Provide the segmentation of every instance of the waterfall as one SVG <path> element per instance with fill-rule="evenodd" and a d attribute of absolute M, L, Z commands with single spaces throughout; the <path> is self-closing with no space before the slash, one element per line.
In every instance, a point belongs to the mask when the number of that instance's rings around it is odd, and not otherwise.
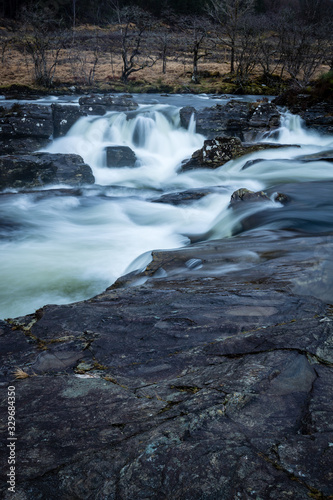
<path fill-rule="evenodd" d="M 0 285 L 0 314 L 2 318 L 26 314 L 48 303 L 66 303 L 90 297 L 102 291 L 128 270 L 144 267 L 148 263 L 152 249 L 173 249 L 189 244 L 192 238 L 226 238 L 241 230 L 243 219 L 266 209 L 261 203 L 234 213 L 229 207 L 231 193 L 242 186 L 251 190 L 274 189 L 276 185 L 314 181 L 333 181 L 333 164 L 323 161 L 304 162 L 296 157 L 333 147 L 333 138 L 306 130 L 300 118 L 286 112 L 277 135 L 266 138 L 262 141 L 296 146 L 286 148 L 265 150 L 230 162 L 214 170 L 200 169 L 180 173 L 181 162 L 202 146 L 205 138 L 195 131 L 195 119 L 191 118 L 188 130 L 180 127 L 179 107 L 163 104 L 141 105 L 135 112 L 110 112 L 103 116 L 81 117 L 65 136 L 54 140 L 46 151 L 79 154 L 92 168 L 96 181 L 95 185 L 82 188 L 78 194 L 68 189 L 57 190 L 58 186 L 45 190 L 4 193 L 0 197 L 0 271 L 2 279 Z M 260 223 L 265 227 L 283 227 L 298 224 L 303 227 L 309 220 L 313 226 L 330 223 L 330 194 L 318 187 L 304 189 L 304 200 L 298 191 L 295 195 L 296 204 L 284 209 L 278 202 L 269 207 L 270 218 Z M 106 148 L 110 146 L 128 146 L 135 153 L 137 160 L 134 167 L 111 168 L 106 166 Z M 198 189 L 208 189 L 208 194 L 187 204 L 157 203 L 156 199 L 163 194 Z M 246 162 L 253 159 L 262 160 L 244 169 Z M 324 199 L 326 205 L 316 211 L 316 203 Z"/>

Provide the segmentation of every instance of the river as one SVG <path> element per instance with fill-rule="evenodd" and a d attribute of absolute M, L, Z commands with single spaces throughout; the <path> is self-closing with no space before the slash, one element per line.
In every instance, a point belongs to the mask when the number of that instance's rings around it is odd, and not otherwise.
<path fill-rule="evenodd" d="M 272 204 L 264 217 L 258 218 L 258 223 L 262 231 L 289 230 L 314 233 L 333 231 L 333 166 L 329 161 L 302 161 L 296 157 L 333 149 L 333 137 L 321 135 L 305 129 L 299 117 L 285 111 L 279 132 L 270 137 L 258 137 L 260 141 L 299 146 L 262 151 L 230 162 L 215 170 L 194 170 L 180 173 L 181 162 L 202 146 L 206 137 L 196 133 L 194 120 L 187 130 L 180 127 L 179 109 L 187 104 L 196 107 L 211 106 L 219 102 L 226 102 L 225 97 L 217 100 L 207 96 L 134 96 L 140 105 L 137 111 L 126 113 L 110 112 L 101 117 L 93 116 L 81 118 L 63 138 L 56 139 L 45 151 L 56 153 L 77 153 L 92 167 L 97 184 L 73 190 L 70 186 L 53 186 L 36 191 L 8 190 L 0 195 L 0 277 L 0 318 L 8 318 L 27 314 L 46 304 L 64 304 L 89 298 L 101 292 L 120 276 L 130 271 L 144 268 L 151 260 L 151 250 L 179 248 L 195 240 L 227 238 L 243 230 L 241 220 L 256 211 L 262 210 L 262 206 L 235 212 L 228 209 L 231 193 L 242 187 L 256 191 L 266 189 L 273 198 L 275 191 L 285 192 L 294 202 L 285 207 L 279 203 Z M 111 168 L 106 167 L 105 147 L 114 145 L 130 146 L 138 158 L 135 167 Z M 212 193 L 190 203 L 175 205 L 155 202 L 161 195 L 199 188 L 210 188 Z M 264 159 L 242 170 L 247 160 Z M 41 104 L 54 102 L 55 98 L 46 98 L 35 101 Z M 76 100 L 68 99 L 68 105 L 76 105 Z"/>

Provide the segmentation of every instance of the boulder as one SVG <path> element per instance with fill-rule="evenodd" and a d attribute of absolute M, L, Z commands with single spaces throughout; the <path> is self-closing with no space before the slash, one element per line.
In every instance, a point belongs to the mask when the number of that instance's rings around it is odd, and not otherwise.
<path fill-rule="evenodd" d="M 106 152 L 106 163 L 107 167 L 113 168 L 126 167 L 134 167 L 137 160 L 136 156 L 132 149 L 127 146 L 109 146 L 105 148 Z"/>
<path fill-rule="evenodd" d="M 251 153 L 268 149 L 272 149 L 283 147 L 279 145 L 266 143 L 256 143 L 252 144 L 242 143 L 240 139 L 236 137 L 217 137 L 214 139 L 209 139 L 204 141 L 204 145 L 201 149 L 194 152 L 190 160 L 183 162 L 180 170 L 185 171 L 200 168 L 209 168 L 214 169 L 219 167 L 231 160 L 238 158 Z"/>
<path fill-rule="evenodd" d="M 83 160 L 79 155 L 68 154 L 33 153 L 24 155 L 12 155 L 0 156 L 0 189 L 13 188 L 30 188 L 48 185 L 49 184 L 65 184 L 76 185 L 90 184 L 94 183 L 94 177 L 91 169 Z"/>
<path fill-rule="evenodd" d="M 217 136 L 234 136 L 239 138 L 243 141 L 252 141 L 261 133 L 273 130 L 279 127 L 280 123 L 280 113 L 274 104 L 265 101 L 261 101 L 254 103 L 247 103 L 243 101 L 232 100 L 223 105 L 219 104 L 212 107 L 199 110 L 189 107 L 185 107 L 180 110 L 180 116 L 181 124 L 184 128 L 188 128 L 192 114 L 196 122 L 196 131 L 204 135 L 209 138 L 213 138 Z"/>

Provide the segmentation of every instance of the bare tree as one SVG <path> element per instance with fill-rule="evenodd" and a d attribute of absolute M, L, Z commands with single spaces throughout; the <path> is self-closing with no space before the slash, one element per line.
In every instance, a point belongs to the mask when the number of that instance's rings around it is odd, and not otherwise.
<path fill-rule="evenodd" d="M 38 4 L 33 5 L 28 8 L 24 8 L 22 12 L 22 19 L 23 19 L 21 44 L 33 61 L 35 82 L 44 86 L 48 87 L 52 86 L 56 68 L 59 62 L 60 52 L 63 47 L 67 37 L 66 32 L 62 27 L 61 21 L 50 18 L 49 13 L 46 9 L 42 9 Z"/>
<path fill-rule="evenodd" d="M 241 87 L 247 84 L 249 80 L 249 77 L 253 71 L 258 61 L 260 46 L 259 39 L 260 41 L 260 25 L 256 16 L 249 15 L 248 17 L 244 17 L 239 24 L 238 35 L 238 41 L 236 55 L 237 69 L 236 67 L 237 82 Z"/>
<path fill-rule="evenodd" d="M 244 18 L 253 12 L 255 0 L 210 0 L 207 9 L 208 13 L 215 21 L 219 23 L 222 35 L 222 42 L 230 48 L 230 72 L 235 73 L 235 63 L 236 49 L 240 26 Z"/>
<path fill-rule="evenodd" d="M 148 67 L 152 67 L 160 57 L 152 52 L 153 47 L 149 45 L 149 37 L 155 22 L 154 18 L 148 13 L 136 6 L 130 6 L 120 9 L 118 2 L 114 2 L 114 10 L 119 26 L 119 36 L 121 48 L 122 70 L 121 80 L 126 84 L 130 75 L 141 70 Z"/>
<path fill-rule="evenodd" d="M 188 41 L 188 47 L 191 53 L 192 63 L 192 80 L 195 84 L 199 83 L 199 77 L 198 64 L 199 60 L 209 55 L 213 47 L 213 39 L 209 37 L 211 24 L 207 18 L 195 16 L 185 16 L 181 18 L 181 23 L 180 27 Z"/>
<path fill-rule="evenodd" d="M 170 29 L 164 26 L 159 26 L 158 29 L 157 35 L 156 35 L 159 48 L 160 52 L 160 57 L 162 61 L 162 73 L 166 75 L 167 59 L 172 39 L 173 34 L 172 34 Z"/>
<path fill-rule="evenodd" d="M 274 73 L 277 69 L 280 61 L 278 48 L 279 44 L 277 36 L 271 14 L 270 16 L 264 15 L 257 17 L 258 31 L 258 62 L 262 69 L 264 78 L 268 84 L 270 82 Z"/>
<path fill-rule="evenodd" d="M 17 35 L 15 31 L 15 25 L 10 22 L 3 23 L 3 28 L 0 33 L 0 41 L 1 63 L 3 65 L 7 65 L 7 60 L 6 55 L 10 54 L 10 49 L 15 46 L 16 38 L 17 40 Z"/>
<path fill-rule="evenodd" d="M 307 86 L 317 70 L 324 62 L 327 52 L 329 43 L 327 29 L 324 22 L 319 21 L 310 25 L 307 21 L 300 19 L 296 24 L 294 14 L 289 10 L 285 10 L 279 17 L 276 29 L 279 36 L 279 41 L 280 59 L 283 66 L 289 74 L 295 84 L 301 87 Z"/>

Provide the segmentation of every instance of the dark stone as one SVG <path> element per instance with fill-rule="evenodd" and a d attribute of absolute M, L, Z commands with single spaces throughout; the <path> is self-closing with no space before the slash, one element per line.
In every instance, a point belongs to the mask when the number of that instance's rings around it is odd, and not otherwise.
<path fill-rule="evenodd" d="M 329 103 L 321 102 L 323 103 L 318 103 L 308 108 L 303 112 L 299 113 L 304 120 L 307 127 L 315 130 L 321 133 L 328 134 L 333 134 L 333 103 Z"/>
<path fill-rule="evenodd" d="M 50 107 L 32 104 L 15 104 L 9 109 L 2 108 L 0 115 L 0 154 L 14 154 L 18 152 L 31 152 L 45 146 L 49 143 L 49 139 L 53 133 L 53 126 L 52 113 Z"/>
<path fill-rule="evenodd" d="M 28 155 L 14 155 L 0 156 L 0 189 L 11 188 L 28 188 L 47 185 L 48 184 L 66 184 L 75 185 L 90 184 L 94 183 L 94 177 L 91 169 L 83 160 L 79 155 L 68 154 L 33 153 Z"/>
<path fill-rule="evenodd" d="M 328 498 L 332 491 L 333 430 L 332 421 L 333 375 L 333 342 L 332 292 L 322 300 L 323 288 L 311 286 L 321 280 L 320 268 L 332 261 L 333 235 L 304 237 L 287 233 L 277 240 L 275 231 L 190 246 L 179 250 L 153 252 L 152 261 L 143 272 L 127 276 L 130 286 L 118 285 L 87 301 L 61 306 L 49 305 L 28 316 L 0 323 L 1 368 L 0 381 L 6 391 L 9 385 L 15 385 L 19 444 L 16 495 L 22 498 L 62 498 L 157 499 L 261 498 L 271 500 L 308 498 L 309 492 L 319 498 Z M 2 475 L 1 490 L 3 499 L 11 498 L 6 485 L 7 460 L 0 463 Z M 18 367 L 27 378 L 13 378 Z M 200 260 L 201 266 L 188 265 Z M 138 279 L 147 281 L 135 286 Z"/>
<path fill-rule="evenodd" d="M 306 94 L 300 94 L 295 90 L 289 90 L 275 98 L 273 101 L 276 105 L 287 106 L 292 113 L 300 115 L 304 120 L 306 127 L 316 130 L 323 134 L 333 134 L 333 100 L 328 100 L 318 99 L 316 95 Z"/>
<path fill-rule="evenodd" d="M 200 168 L 210 168 L 214 169 L 219 167 L 231 160 L 235 159 L 254 152 L 269 149 L 281 148 L 283 146 L 266 143 L 260 143 L 250 144 L 242 143 L 240 139 L 236 137 L 216 137 L 215 139 L 211 139 L 204 141 L 204 145 L 201 149 L 194 152 L 190 160 L 183 162 L 180 170 L 185 171 Z"/>
<path fill-rule="evenodd" d="M 204 188 L 192 189 L 180 192 L 169 193 L 161 196 L 157 198 L 152 199 L 151 202 L 158 203 L 165 203 L 170 204 L 175 206 L 180 205 L 187 205 L 192 203 L 208 195 L 213 193 L 217 193 L 221 192 L 225 194 L 228 189 L 221 187 L 213 187 L 211 188 Z"/>
<path fill-rule="evenodd" d="M 80 118 L 85 115 L 80 108 L 76 106 L 68 105 L 52 104 L 53 119 L 54 129 L 53 137 L 56 138 L 64 136 L 76 122 Z"/>
<path fill-rule="evenodd" d="M 91 114 L 104 115 L 108 111 L 125 111 L 134 110 L 138 108 L 138 104 L 131 99 L 130 97 L 126 96 L 104 96 L 92 95 L 90 96 L 85 96 L 80 98 L 79 102 L 82 112 L 87 114 Z"/>
<path fill-rule="evenodd" d="M 127 146 L 109 146 L 105 148 L 106 152 L 106 163 L 107 167 L 113 168 L 124 167 L 134 167 L 137 160 L 136 156 L 132 149 Z"/>
<path fill-rule="evenodd" d="M 25 154 L 37 151 L 40 149 L 45 147 L 51 143 L 50 139 L 43 138 L 29 137 L 17 137 L 13 138 L 4 136 L 0 134 L 0 155 Z"/>
<path fill-rule="evenodd" d="M 0 131 L 4 136 L 15 137 L 28 137 L 49 138 L 53 132 L 52 112 L 50 107 L 46 106 L 31 104 L 14 104 L 9 110 L 5 110 L 0 117 Z"/>
<path fill-rule="evenodd" d="M 256 192 L 251 191 L 245 188 L 240 188 L 232 194 L 230 202 L 230 206 L 234 206 L 240 202 L 248 201 L 252 202 L 265 201 L 271 201 L 270 199 L 264 191 Z"/>
<path fill-rule="evenodd" d="M 271 131 L 279 127 L 280 123 L 280 113 L 274 104 L 263 101 L 254 103 L 246 103 L 242 101 L 233 100 L 224 105 L 219 104 L 213 107 L 196 110 L 191 107 L 185 107 L 180 110 L 180 116 L 181 124 L 184 128 L 188 128 L 192 114 L 196 122 L 196 131 L 204 135 L 209 138 L 213 138 L 219 136 L 232 136 L 240 138 L 243 141 L 250 141 L 255 140 L 258 135 L 264 132 Z"/>
<path fill-rule="evenodd" d="M 271 130 L 280 127 L 280 114 L 275 105 L 271 103 L 265 102 L 261 102 L 255 107 L 249 120 L 249 126 L 257 128 L 262 128 L 266 130 Z"/>

